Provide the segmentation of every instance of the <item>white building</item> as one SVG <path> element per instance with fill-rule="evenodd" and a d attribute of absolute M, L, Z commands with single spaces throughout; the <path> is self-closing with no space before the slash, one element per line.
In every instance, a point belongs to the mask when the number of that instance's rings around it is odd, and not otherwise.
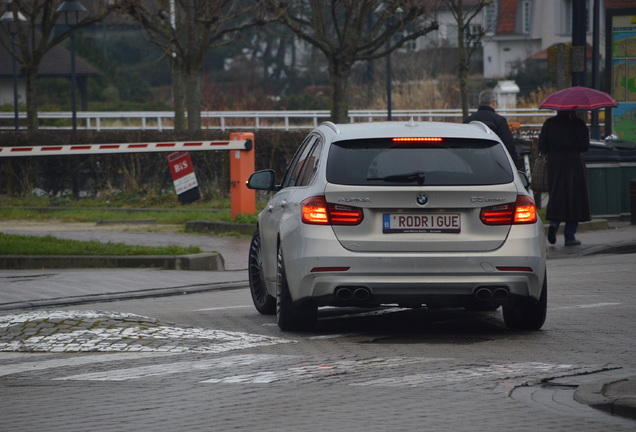
<path fill-rule="evenodd" d="M 546 50 L 553 45 L 572 42 L 572 16 L 573 0 L 494 0 L 471 22 L 471 26 L 481 26 L 486 32 L 482 40 L 484 65 L 483 74 L 486 79 L 502 79 L 509 75 L 519 63 L 531 58 L 539 59 L 544 58 Z M 438 13 L 437 18 L 441 28 L 435 36 L 438 44 L 446 43 L 450 46 L 456 46 L 457 23 L 450 13 L 442 7 Z M 598 0 L 600 13 L 599 21 L 600 35 L 600 57 L 604 58 L 605 48 L 605 8 L 615 8 L 636 7 L 636 0 Z M 593 22 L 594 0 L 587 0 L 587 42 L 590 48 L 593 44 Z M 464 0 L 464 5 L 468 11 L 480 0 Z M 428 42 L 422 41 L 418 48 Z M 592 53 L 587 52 L 589 58 Z"/>

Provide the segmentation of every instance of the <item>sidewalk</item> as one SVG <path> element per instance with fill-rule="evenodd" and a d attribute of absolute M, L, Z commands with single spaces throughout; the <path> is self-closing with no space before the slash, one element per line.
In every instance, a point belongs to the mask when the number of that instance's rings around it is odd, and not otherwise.
<path fill-rule="evenodd" d="M 248 287 L 247 260 L 250 237 L 216 236 L 193 233 L 177 232 L 177 228 L 163 231 L 139 231 L 140 225 L 130 226 L 122 225 L 110 226 L 82 223 L 22 223 L 18 226 L 13 223 L 0 222 L 0 233 L 44 236 L 53 235 L 59 238 L 86 241 L 97 241 L 149 246 L 198 246 L 208 253 L 185 256 L 141 257 L 99 257 L 64 259 L 57 257 L 0 257 L 0 310 L 82 303 L 98 301 L 190 293 L 229 287 Z M 78 266 L 73 268 L 63 267 L 73 260 Z M 29 268 L 22 264 L 39 264 Z M 173 271 L 174 269 L 189 270 L 185 271 Z M 119 263 L 123 266 L 115 267 Z"/>
<path fill-rule="evenodd" d="M 248 288 L 247 261 L 250 239 L 246 237 L 226 237 L 201 234 L 173 232 L 128 232 L 120 228 L 99 229 L 89 224 L 60 224 L 53 226 L 42 224 L 20 224 L 19 228 L 0 223 L 0 232 L 30 235 L 54 235 L 61 238 L 158 246 L 165 245 L 199 246 L 204 250 L 213 252 L 204 259 L 213 261 L 214 271 L 205 265 L 200 268 L 188 267 L 189 271 L 175 271 L 158 268 L 79 268 L 0 269 L 0 311 L 55 306 L 111 300 L 150 297 L 190 293 L 221 289 Z M 579 246 L 565 247 L 563 236 L 559 234 L 556 245 L 547 245 L 547 260 L 566 259 L 599 254 L 636 253 L 636 227 L 625 223 L 612 224 L 601 220 L 581 224 L 576 237 L 583 243 Z M 636 375 L 610 376 L 600 381 L 582 384 L 577 389 L 574 397 L 579 402 L 613 414 L 636 419 Z M 163 258 L 176 260 L 180 257 Z M 198 257 L 190 257 L 195 262 Z"/>

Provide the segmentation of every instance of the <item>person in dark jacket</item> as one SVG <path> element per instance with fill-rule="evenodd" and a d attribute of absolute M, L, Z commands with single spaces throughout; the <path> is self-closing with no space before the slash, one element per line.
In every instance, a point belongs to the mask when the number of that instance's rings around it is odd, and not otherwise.
<path fill-rule="evenodd" d="M 510 154 L 516 166 L 519 167 L 519 161 L 515 143 L 506 118 L 496 113 L 495 111 L 497 104 L 497 95 L 491 90 L 485 90 L 480 92 L 478 101 L 479 105 L 478 110 L 474 113 L 468 116 L 464 123 L 475 121 L 479 121 L 485 124 L 500 138 Z"/>
<path fill-rule="evenodd" d="M 547 207 L 546 217 L 550 222 L 548 233 L 548 241 L 552 244 L 556 244 L 556 235 L 561 222 L 565 222 L 564 236 L 566 246 L 574 246 L 582 244 L 575 237 L 579 222 L 590 220 L 590 205 L 587 180 L 587 174 L 582 154 L 588 150 L 590 145 L 588 128 L 584 121 L 577 117 L 575 111 L 558 111 L 556 116 L 549 118 L 545 121 L 539 136 L 538 146 L 541 153 L 547 155 L 547 163 L 549 190 L 549 199 Z"/>

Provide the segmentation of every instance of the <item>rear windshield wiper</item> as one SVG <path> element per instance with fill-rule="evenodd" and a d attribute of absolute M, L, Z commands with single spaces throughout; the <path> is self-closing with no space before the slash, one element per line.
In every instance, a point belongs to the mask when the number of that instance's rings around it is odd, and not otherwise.
<path fill-rule="evenodd" d="M 367 178 L 368 181 L 379 180 L 389 182 L 402 183 L 417 182 L 418 185 L 423 185 L 426 177 L 426 173 L 422 171 L 416 171 L 416 172 L 400 174 L 391 175 L 383 177 L 371 177 Z"/>

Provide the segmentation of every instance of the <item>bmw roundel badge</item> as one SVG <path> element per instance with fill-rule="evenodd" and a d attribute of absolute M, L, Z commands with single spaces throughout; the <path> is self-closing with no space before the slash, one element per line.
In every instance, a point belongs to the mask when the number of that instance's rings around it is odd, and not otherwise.
<path fill-rule="evenodd" d="M 427 204 L 428 203 L 428 199 L 427 195 L 422 193 L 423 194 L 419 194 L 416 199 L 417 204 L 422 206 Z"/>

